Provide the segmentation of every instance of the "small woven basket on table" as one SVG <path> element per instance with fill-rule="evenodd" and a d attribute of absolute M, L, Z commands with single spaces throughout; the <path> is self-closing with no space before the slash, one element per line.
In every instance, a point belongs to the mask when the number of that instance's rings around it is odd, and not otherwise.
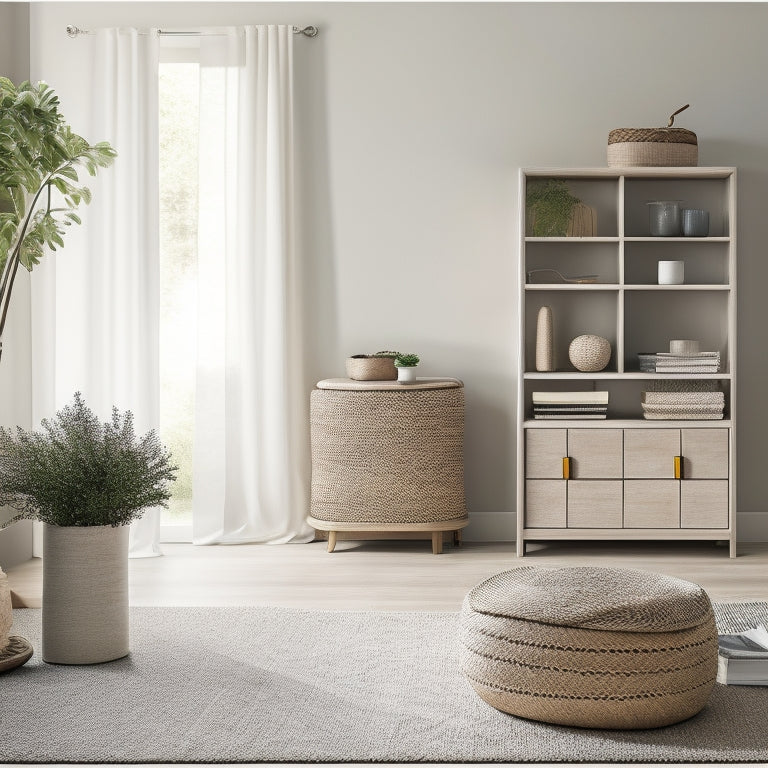
<path fill-rule="evenodd" d="M 625 167 L 648 166 L 667 167 L 698 166 L 698 144 L 696 134 L 690 130 L 672 127 L 674 116 L 690 105 L 686 105 L 670 116 L 668 127 L 652 128 L 620 128 L 610 131 L 608 139 L 607 159 L 609 167 Z"/>
<path fill-rule="evenodd" d="M 374 381 L 397 380 L 397 370 L 394 364 L 394 358 L 389 356 L 363 355 L 356 355 L 346 359 L 346 371 L 349 378 L 362 381 Z"/>

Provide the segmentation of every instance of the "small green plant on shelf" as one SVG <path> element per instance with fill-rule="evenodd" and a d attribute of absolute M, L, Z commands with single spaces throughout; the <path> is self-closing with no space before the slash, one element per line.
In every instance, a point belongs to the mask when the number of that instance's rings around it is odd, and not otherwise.
<path fill-rule="evenodd" d="M 401 354 L 396 351 L 380 351 L 371 356 L 373 357 L 378 357 L 395 359 Z"/>
<path fill-rule="evenodd" d="M 574 207 L 582 201 L 571 193 L 566 182 L 558 179 L 546 179 L 529 181 L 526 192 L 527 231 L 530 236 L 539 237 L 558 237 L 567 235 L 570 220 Z"/>
<path fill-rule="evenodd" d="M 394 361 L 394 365 L 399 368 L 402 367 L 414 367 L 418 365 L 420 361 L 419 355 L 412 353 L 408 353 L 406 354 L 398 354 Z"/>

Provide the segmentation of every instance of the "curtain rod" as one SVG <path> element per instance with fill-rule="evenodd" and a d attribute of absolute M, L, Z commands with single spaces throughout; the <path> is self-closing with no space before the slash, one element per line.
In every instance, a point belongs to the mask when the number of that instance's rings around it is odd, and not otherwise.
<path fill-rule="evenodd" d="M 196 31 L 158 30 L 157 34 L 160 36 L 197 36 L 220 35 L 224 33 L 219 33 Z M 319 31 L 317 27 L 312 25 L 302 27 L 293 26 L 292 30 L 294 34 L 300 34 L 309 37 L 313 37 L 317 36 Z M 90 30 L 82 29 L 74 25 L 68 25 L 66 28 L 67 33 L 70 38 L 74 38 L 82 34 L 93 34 Z M 138 34 L 148 34 L 145 31 Z"/>

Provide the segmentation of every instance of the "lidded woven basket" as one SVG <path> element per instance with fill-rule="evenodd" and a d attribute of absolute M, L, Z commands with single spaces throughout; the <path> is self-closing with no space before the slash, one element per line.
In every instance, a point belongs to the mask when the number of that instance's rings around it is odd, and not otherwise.
<path fill-rule="evenodd" d="M 698 146 L 696 133 L 687 129 L 672 127 L 675 115 L 690 106 L 685 105 L 670 116 L 668 127 L 652 128 L 620 128 L 610 131 L 608 138 L 607 161 L 609 167 L 657 166 L 663 167 L 698 166 Z"/>

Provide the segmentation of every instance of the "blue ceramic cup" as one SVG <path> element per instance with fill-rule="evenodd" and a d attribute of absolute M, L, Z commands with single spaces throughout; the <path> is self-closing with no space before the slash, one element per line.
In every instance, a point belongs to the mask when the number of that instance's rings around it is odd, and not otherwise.
<path fill-rule="evenodd" d="M 684 209 L 682 212 L 682 227 L 683 235 L 689 237 L 706 237 L 709 233 L 709 212 L 705 210 L 695 209 Z"/>

